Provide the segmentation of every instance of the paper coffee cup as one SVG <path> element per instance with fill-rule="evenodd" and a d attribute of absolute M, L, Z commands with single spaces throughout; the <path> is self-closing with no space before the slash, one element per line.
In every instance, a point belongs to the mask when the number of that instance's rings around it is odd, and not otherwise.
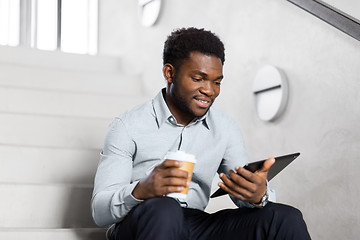
<path fill-rule="evenodd" d="M 174 160 L 181 161 L 183 165 L 179 168 L 190 173 L 190 175 L 188 179 L 189 183 L 191 181 L 194 165 L 196 163 L 196 159 L 194 155 L 185 153 L 184 151 L 178 151 L 174 152 L 168 152 L 165 157 L 165 160 Z M 187 187 L 181 192 L 177 193 L 173 193 L 167 194 L 167 196 L 180 199 L 186 199 L 189 187 Z"/>

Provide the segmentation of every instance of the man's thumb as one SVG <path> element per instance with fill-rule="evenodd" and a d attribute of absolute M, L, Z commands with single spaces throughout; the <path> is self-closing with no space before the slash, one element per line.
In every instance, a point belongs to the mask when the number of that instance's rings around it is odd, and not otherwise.
<path fill-rule="evenodd" d="M 258 171 L 263 172 L 267 172 L 270 168 L 275 162 L 276 161 L 274 157 L 270 157 L 272 158 L 267 159 L 264 163 L 260 170 Z"/>

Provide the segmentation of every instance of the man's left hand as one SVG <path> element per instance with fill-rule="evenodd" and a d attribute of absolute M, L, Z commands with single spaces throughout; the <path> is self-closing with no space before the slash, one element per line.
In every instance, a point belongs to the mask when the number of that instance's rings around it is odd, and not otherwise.
<path fill-rule="evenodd" d="M 218 184 L 220 188 L 221 188 L 238 199 L 244 201 L 252 203 L 259 203 L 265 194 L 267 190 L 266 181 L 268 172 L 270 168 L 275 162 L 275 158 L 270 158 L 265 161 L 263 165 L 260 169 L 253 173 L 249 171 L 242 167 L 235 167 L 236 172 L 232 170 L 229 173 L 229 177 L 222 173 L 220 175 L 220 179 L 223 181 Z"/>

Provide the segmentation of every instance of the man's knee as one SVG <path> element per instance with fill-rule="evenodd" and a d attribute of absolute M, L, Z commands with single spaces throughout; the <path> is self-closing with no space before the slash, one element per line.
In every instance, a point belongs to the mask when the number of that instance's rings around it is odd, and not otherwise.
<path fill-rule="evenodd" d="M 310 239 L 306 224 L 303 218 L 303 216 L 300 210 L 291 206 L 280 204 L 276 204 L 272 203 L 269 207 L 273 214 L 273 223 L 277 226 L 276 228 L 278 232 L 275 234 L 278 236 L 284 236 L 284 239 Z"/>
<path fill-rule="evenodd" d="M 142 206 L 143 210 L 151 212 L 169 212 L 169 210 L 175 211 L 179 211 L 181 210 L 181 206 L 179 204 L 175 199 L 168 197 L 155 197 L 157 198 L 152 198 L 147 200 L 142 203 Z"/>
<path fill-rule="evenodd" d="M 183 220 L 182 216 L 183 214 L 182 209 L 178 202 L 175 199 L 167 197 L 159 197 L 155 198 L 149 199 L 143 202 L 137 209 L 136 213 L 137 217 L 144 218 L 151 218 L 152 220 L 157 219 L 157 221 L 164 221 L 164 222 L 176 220 Z"/>
<path fill-rule="evenodd" d="M 149 199 L 137 206 L 128 214 L 123 221 L 119 223 L 113 235 L 114 239 L 160 239 L 158 240 L 167 239 L 178 239 L 177 237 L 181 232 L 183 221 L 183 212 L 181 207 L 177 201 L 171 198 L 165 197 L 159 197 L 157 198 Z"/>
<path fill-rule="evenodd" d="M 175 200 L 171 198 L 167 197 L 159 197 L 157 198 L 149 199 L 147 200 L 137 207 L 135 212 L 136 216 L 133 223 L 133 227 L 134 225 L 136 230 L 135 236 L 136 235 L 138 239 L 179 239 L 180 234 L 181 234 L 184 216 L 183 215 L 183 211 L 179 203 Z"/>
<path fill-rule="evenodd" d="M 303 216 L 300 210 L 294 207 L 288 205 L 280 204 L 276 204 L 272 203 L 271 206 L 272 204 L 271 208 L 275 216 L 277 216 L 278 219 L 282 220 L 287 223 L 292 224 L 296 223 L 303 222 Z"/>

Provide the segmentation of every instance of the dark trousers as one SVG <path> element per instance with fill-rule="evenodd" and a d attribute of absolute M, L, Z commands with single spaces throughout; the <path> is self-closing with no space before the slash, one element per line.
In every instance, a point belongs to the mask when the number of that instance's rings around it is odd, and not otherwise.
<path fill-rule="evenodd" d="M 247 208 L 227 209 L 211 214 L 196 209 L 182 208 L 176 200 L 166 197 L 160 197 L 147 200 L 131 210 L 124 220 L 118 223 L 112 235 L 112 240 L 176 240 L 224 240 L 228 239 L 235 240 L 248 239 L 252 240 L 275 239 L 287 239 L 285 240 L 298 239 L 304 240 L 310 238 L 307 228 L 300 211 L 295 208 L 286 205 L 269 202 L 263 209 L 251 208 Z"/>

